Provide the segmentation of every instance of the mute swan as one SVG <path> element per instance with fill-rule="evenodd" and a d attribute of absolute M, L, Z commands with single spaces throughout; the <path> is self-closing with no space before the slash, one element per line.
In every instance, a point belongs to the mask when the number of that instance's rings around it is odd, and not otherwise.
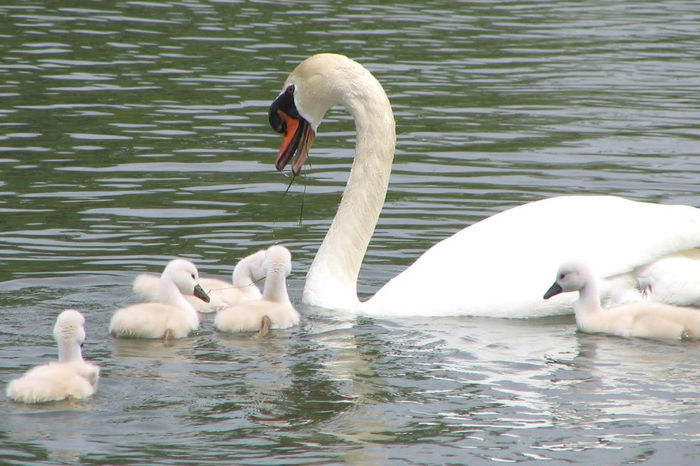
<path fill-rule="evenodd" d="M 205 302 L 209 300 L 208 296 L 198 283 L 198 271 L 192 262 L 182 259 L 174 259 L 167 264 L 160 278 L 159 291 L 159 302 L 143 303 L 135 304 L 115 311 L 110 323 L 109 330 L 110 334 L 117 337 L 150 338 L 184 338 L 199 327 L 199 318 L 197 312 L 184 297 L 183 293 L 192 294 Z"/>
<path fill-rule="evenodd" d="M 395 147 L 395 125 L 390 103 L 380 83 L 361 65 L 341 55 L 319 54 L 306 59 L 289 75 L 280 94 L 269 108 L 270 126 L 285 136 L 274 166 L 280 171 L 291 159 L 293 174 L 301 170 L 325 113 L 334 105 L 343 105 L 353 117 L 356 125 L 356 154 L 338 211 L 309 269 L 303 293 L 303 302 L 330 309 L 346 309 L 372 315 L 397 316 L 438 315 L 474 315 L 508 317 L 530 317 L 566 313 L 574 300 L 567 295 L 545 302 L 537 292 L 538 286 L 572 251 L 585 255 L 605 277 L 630 275 L 629 283 L 635 283 L 634 271 L 669 254 L 700 247 L 700 208 L 642 203 L 611 196 L 563 196 L 531 202 L 499 213 L 466 228 L 430 248 L 403 272 L 391 280 L 372 297 L 361 304 L 357 296 L 358 273 L 385 199 Z"/>
<path fill-rule="evenodd" d="M 668 256 L 640 270 L 638 274 L 638 287 L 642 290 L 645 297 L 654 301 L 660 301 L 674 305 L 700 307 L 700 256 L 700 248 Z"/>
<path fill-rule="evenodd" d="M 185 299 L 198 311 L 203 313 L 214 312 L 247 300 L 260 299 L 261 293 L 255 282 L 263 277 L 262 264 L 266 251 L 262 250 L 241 259 L 235 266 L 232 275 L 232 283 L 214 278 L 200 277 L 200 284 L 210 297 L 210 301 L 206 302 L 188 294 L 184 295 Z M 145 301 L 157 301 L 160 277 L 147 273 L 137 275 L 133 285 L 133 292 Z"/>
<path fill-rule="evenodd" d="M 594 276 L 586 265 L 577 261 L 569 261 L 562 264 L 558 271 L 555 282 L 544 295 L 544 300 L 563 292 L 579 291 L 579 297 L 574 306 L 576 323 L 580 330 L 587 333 L 604 333 L 627 337 L 638 337 L 664 339 L 700 339 L 700 310 L 669 305 L 661 303 L 648 302 L 632 303 L 606 310 L 601 307 L 597 283 Z"/>
<path fill-rule="evenodd" d="M 53 362 L 33 368 L 21 377 L 10 382 L 6 389 L 7 397 L 17 402 L 30 403 L 37 403 L 62 400 L 68 398 L 82 399 L 90 396 L 96 392 L 99 376 L 99 367 L 82 359 L 81 347 L 85 337 L 84 324 L 85 320 L 82 314 L 74 309 L 64 310 L 58 317 L 54 329 L 54 336 L 58 345 L 58 362 Z"/>
<path fill-rule="evenodd" d="M 288 249 L 283 246 L 275 245 L 267 249 L 263 266 L 266 276 L 261 300 L 248 301 L 218 312 L 215 318 L 214 325 L 218 330 L 226 332 L 233 332 L 259 330 L 259 336 L 265 335 L 270 328 L 279 329 L 287 328 L 299 324 L 300 316 L 289 300 L 286 284 L 286 278 L 291 272 L 291 255 Z"/>

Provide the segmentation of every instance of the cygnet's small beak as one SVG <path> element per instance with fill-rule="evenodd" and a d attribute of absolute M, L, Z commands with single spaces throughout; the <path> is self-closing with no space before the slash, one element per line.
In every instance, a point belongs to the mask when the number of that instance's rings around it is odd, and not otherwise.
<path fill-rule="evenodd" d="M 209 296 L 203 289 L 199 284 L 196 284 L 194 288 L 193 295 L 198 298 L 207 303 L 211 302 L 210 301 L 210 297 Z"/>
<path fill-rule="evenodd" d="M 548 291 L 544 294 L 543 299 L 547 299 L 560 293 L 563 291 L 560 285 L 556 282 L 547 290 Z"/>

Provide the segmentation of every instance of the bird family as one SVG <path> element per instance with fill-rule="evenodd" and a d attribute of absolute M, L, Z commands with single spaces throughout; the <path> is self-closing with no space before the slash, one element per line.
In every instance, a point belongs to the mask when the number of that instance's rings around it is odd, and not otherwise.
<path fill-rule="evenodd" d="M 307 272 L 302 298 L 304 304 L 380 317 L 469 315 L 508 318 L 530 318 L 572 312 L 580 331 L 621 336 L 683 340 L 700 338 L 700 269 L 700 209 L 692 206 L 655 204 L 605 195 L 565 195 L 538 200 L 513 207 L 473 224 L 436 243 L 368 299 L 361 302 L 356 293 L 359 272 L 387 195 L 396 142 L 396 129 L 391 104 L 381 84 L 366 67 L 342 55 L 322 53 L 302 61 L 289 76 L 267 113 L 271 127 L 284 136 L 274 165 L 281 171 L 289 164 L 294 175 L 301 172 L 327 110 L 342 105 L 353 117 L 356 129 L 355 158 L 335 216 Z M 253 331 L 258 338 L 273 329 L 299 325 L 300 317 L 287 295 L 286 278 L 291 271 L 291 254 L 284 246 L 276 245 L 242 259 L 234 269 L 232 283 L 200 277 L 194 264 L 181 258 L 169 262 L 160 276 L 143 275 L 136 278 L 133 291 L 147 301 L 114 311 L 108 332 L 116 338 L 184 338 L 199 327 L 199 312 L 216 312 L 214 325 L 221 332 Z M 85 337 L 83 316 L 76 310 L 61 312 L 53 332 L 59 347 L 59 361 L 34 368 L 7 386 L 8 397 L 16 401 L 35 402 L 90 396 L 95 390 L 100 369 L 82 359 L 80 345 Z M 542 292 L 556 270 L 556 281 L 542 297 Z M 254 284 L 265 276 L 262 292 Z"/>

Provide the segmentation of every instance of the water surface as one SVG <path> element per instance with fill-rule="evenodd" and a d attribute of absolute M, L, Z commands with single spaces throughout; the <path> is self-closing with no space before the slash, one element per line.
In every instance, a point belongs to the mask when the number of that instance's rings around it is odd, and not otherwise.
<path fill-rule="evenodd" d="M 284 194 L 290 180 L 271 165 L 281 140 L 267 125 L 267 109 L 295 64 L 315 52 L 341 52 L 365 64 L 385 87 L 396 113 L 398 145 L 387 201 L 361 273 L 359 289 L 366 297 L 437 240 L 505 208 L 552 195 L 574 193 L 615 194 L 638 200 L 700 206 L 699 173 L 700 10 L 694 2 L 474 2 L 412 2 L 388 6 L 364 2 L 164 2 L 75 0 L 67 2 L 7 2 L 0 7 L 0 378 L 3 383 L 56 355 L 51 333 L 57 314 L 71 306 L 86 313 L 88 337 L 83 354 L 103 368 L 98 395 L 87 401 L 25 406 L 2 400 L 0 407 L 0 457 L 6 462 L 41 463 L 385 463 L 553 462 L 692 464 L 700 451 L 698 346 L 577 334 L 571 316 L 531 320 L 510 320 L 461 317 L 387 320 L 360 318 L 303 307 L 299 302 L 305 273 L 335 211 L 353 153 L 354 131 L 349 115 L 334 109 L 320 128 L 309 167 Z M 136 273 L 159 271 L 173 254 L 191 258 L 205 275 L 228 278 L 237 259 L 278 241 L 290 247 L 295 260 L 288 289 L 304 315 L 303 325 L 259 341 L 216 333 L 208 316 L 195 336 L 171 343 L 113 340 L 106 335 L 111 311 L 134 300 L 129 287 Z"/>

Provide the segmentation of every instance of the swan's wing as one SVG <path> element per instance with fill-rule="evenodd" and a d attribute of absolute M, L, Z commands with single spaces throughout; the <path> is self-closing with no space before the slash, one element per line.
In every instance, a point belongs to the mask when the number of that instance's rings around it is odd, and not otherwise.
<path fill-rule="evenodd" d="M 696 249 L 680 254 L 675 254 L 658 260 L 641 269 L 638 274 L 637 279 L 644 294 L 649 300 L 656 301 L 682 306 L 700 307 L 700 249 Z"/>
<path fill-rule="evenodd" d="M 507 210 L 475 224 L 436 244 L 407 269 L 384 286 L 362 308 L 368 313 L 382 315 L 473 315 L 507 317 L 532 317 L 571 312 L 571 304 L 576 298 L 574 293 L 563 294 L 546 301 L 542 297 L 562 262 L 574 258 L 583 258 L 597 275 L 604 277 L 627 273 L 666 255 L 700 246 L 700 210 L 692 207 L 641 203 L 610 196 L 563 196 L 530 203 Z"/>
<path fill-rule="evenodd" d="M 100 370 L 99 366 L 88 362 L 81 361 L 71 363 L 76 374 L 84 379 L 93 387 L 93 391 L 96 390 L 98 384 L 99 378 Z"/>
<path fill-rule="evenodd" d="M 95 386 L 86 379 L 80 369 L 84 362 L 72 363 L 59 363 L 55 362 L 33 368 L 22 377 L 11 382 L 7 389 L 7 394 L 12 400 L 28 403 L 39 403 L 62 400 L 70 396 L 77 399 L 85 398 L 95 393 Z"/>
<path fill-rule="evenodd" d="M 158 293 L 160 278 L 159 276 L 146 273 L 137 275 L 137 276 L 134 280 L 132 289 L 135 294 L 145 302 L 152 302 L 158 300 Z"/>
<path fill-rule="evenodd" d="M 167 328 L 169 319 L 172 312 L 172 306 L 159 303 L 139 303 L 117 310 L 110 321 L 109 332 L 114 335 L 121 337 L 152 338 L 161 338 Z"/>
<path fill-rule="evenodd" d="M 271 321 L 271 328 L 276 329 L 285 329 L 299 324 L 300 318 L 299 314 L 290 303 L 281 303 L 265 300 L 252 301 L 244 302 L 218 312 L 215 318 L 215 326 L 218 330 L 226 332 L 253 331 L 260 330 L 263 316 L 268 316 Z"/>

